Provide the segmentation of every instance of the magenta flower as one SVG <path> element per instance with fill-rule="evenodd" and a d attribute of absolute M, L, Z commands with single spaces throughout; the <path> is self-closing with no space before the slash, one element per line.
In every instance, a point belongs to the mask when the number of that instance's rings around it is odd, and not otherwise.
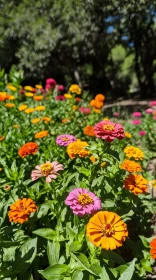
<path fill-rule="evenodd" d="M 141 120 L 136 120 L 138 119 L 134 120 L 131 122 L 135 125 L 140 125 L 142 123 Z"/>
<path fill-rule="evenodd" d="M 153 113 L 153 109 L 151 108 L 149 108 L 145 110 L 146 114 L 152 114 Z"/>
<path fill-rule="evenodd" d="M 73 211 L 73 213 L 81 217 L 88 214 L 93 214 L 97 211 L 101 209 L 101 202 L 99 198 L 93 193 L 88 191 L 87 189 L 81 188 L 76 188 L 70 192 L 65 201 L 65 204 L 69 206 Z"/>
<path fill-rule="evenodd" d="M 64 170 L 63 165 L 58 163 L 57 161 L 53 161 L 52 163 L 48 161 L 46 163 L 39 165 L 38 164 L 35 168 L 35 170 L 33 170 L 31 174 L 32 180 L 33 181 L 37 180 L 40 176 L 41 177 L 45 176 L 46 178 L 46 182 L 48 183 L 52 181 L 52 179 L 56 179 L 60 174 L 57 172 L 60 170 Z"/>
<path fill-rule="evenodd" d="M 142 130 L 143 131 L 139 131 L 139 135 L 142 136 L 146 135 L 146 131 Z"/>
<path fill-rule="evenodd" d="M 64 135 L 59 135 L 56 139 L 56 144 L 58 144 L 60 146 L 67 146 L 71 143 L 76 141 L 76 139 L 73 135 L 67 134 L 62 134 Z"/>
<path fill-rule="evenodd" d="M 58 91 L 62 92 L 63 90 L 64 92 L 64 86 L 62 85 L 58 85 Z"/>
<path fill-rule="evenodd" d="M 55 100 L 58 100 L 56 101 L 60 100 L 65 101 L 65 97 L 63 95 L 59 95 L 57 96 L 56 96 Z"/>
<path fill-rule="evenodd" d="M 90 114 L 91 113 L 91 109 L 90 108 L 80 107 L 79 110 L 81 113 L 86 114 Z"/>
<path fill-rule="evenodd" d="M 46 87 L 48 85 L 50 86 L 50 88 L 55 88 L 56 85 L 56 81 L 53 78 L 48 78 L 48 79 L 46 79 Z M 46 88 L 47 88 L 47 87 Z"/>
<path fill-rule="evenodd" d="M 118 112 L 114 112 L 113 115 L 115 117 L 119 117 L 120 115 L 120 113 Z"/>
<path fill-rule="evenodd" d="M 142 113 L 140 112 L 134 112 L 133 114 L 133 118 L 134 117 L 138 118 L 142 116 Z"/>
<path fill-rule="evenodd" d="M 156 101 L 151 101 L 149 104 L 149 106 L 154 107 L 156 106 Z"/>
<path fill-rule="evenodd" d="M 104 120 L 100 122 L 96 124 L 95 123 L 94 130 L 95 136 L 98 138 L 100 138 L 107 141 L 107 142 L 111 142 L 116 138 L 120 140 L 124 138 L 125 137 L 124 130 L 122 126 L 122 125 L 109 121 L 106 121 Z"/>

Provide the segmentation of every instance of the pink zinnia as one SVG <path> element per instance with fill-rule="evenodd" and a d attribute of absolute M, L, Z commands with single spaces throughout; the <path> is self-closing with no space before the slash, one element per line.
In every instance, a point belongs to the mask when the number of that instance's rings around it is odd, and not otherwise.
<path fill-rule="evenodd" d="M 52 88 L 55 88 L 56 84 L 56 82 L 53 78 L 50 78 L 46 79 L 46 85 L 49 85 L 51 89 Z"/>
<path fill-rule="evenodd" d="M 40 176 L 41 177 L 45 176 L 46 178 L 46 182 L 48 183 L 52 181 L 52 179 L 56 179 L 58 175 L 61 175 L 57 172 L 60 170 L 64 170 L 63 165 L 58 163 L 57 161 L 53 161 L 52 163 L 49 161 L 46 162 L 46 163 L 39 165 L 38 164 L 35 168 L 35 170 L 33 170 L 31 174 L 32 180 L 33 181 L 37 180 Z"/>
<path fill-rule="evenodd" d="M 56 101 L 60 100 L 65 101 L 65 97 L 63 95 L 59 95 L 57 96 L 56 96 L 55 100 L 58 100 Z"/>
<path fill-rule="evenodd" d="M 76 141 L 76 139 L 73 135 L 67 134 L 62 134 L 64 135 L 59 135 L 56 139 L 56 143 L 61 146 L 67 146 L 71 143 Z"/>
<path fill-rule="evenodd" d="M 136 120 L 138 119 L 134 120 L 131 122 L 135 125 L 140 125 L 142 123 L 141 120 Z"/>
<path fill-rule="evenodd" d="M 143 131 L 139 131 L 139 135 L 142 136 L 146 135 L 146 131 L 142 130 Z"/>
<path fill-rule="evenodd" d="M 91 109 L 90 108 L 80 107 L 79 109 L 81 113 L 86 114 L 90 114 L 91 113 Z"/>
<path fill-rule="evenodd" d="M 115 112 L 114 111 L 113 116 L 116 117 L 120 116 L 120 113 L 119 112 Z"/>
<path fill-rule="evenodd" d="M 63 90 L 64 92 L 64 86 L 62 85 L 58 85 L 58 91 L 62 92 Z"/>
<path fill-rule="evenodd" d="M 137 118 L 142 116 L 142 113 L 140 112 L 135 112 L 132 114 L 134 115 L 132 116 Z"/>
<path fill-rule="evenodd" d="M 103 138 L 101 139 L 108 141 L 106 142 L 111 142 L 116 138 L 120 140 L 124 138 L 125 137 L 124 130 L 122 126 L 122 125 L 109 121 L 106 121 L 104 120 L 100 122 L 96 124 L 95 123 L 94 130 L 95 136 L 98 138 Z"/>
<path fill-rule="evenodd" d="M 87 189 L 81 188 L 77 188 L 73 190 L 72 190 L 69 194 L 65 201 L 65 204 L 70 206 L 70 207 L 73 211 L 73 213 L 81 217 L 88 214 L 93 214 L 97 211 L 101 209 L 101 202 L 99 198 L 93 193 L 88 191 Z"/>
<path fill-rule="evenodd" d="M 146 114 L 152 114 L 153 113 L 153 109 L 151 108 L 149 108 L 145 110 Z"/>
<path fill-rule="evenodd" d="M 151 101 L 149 104 L 149 106 L 154 107 L 156 106 L 156 101 Z"/>

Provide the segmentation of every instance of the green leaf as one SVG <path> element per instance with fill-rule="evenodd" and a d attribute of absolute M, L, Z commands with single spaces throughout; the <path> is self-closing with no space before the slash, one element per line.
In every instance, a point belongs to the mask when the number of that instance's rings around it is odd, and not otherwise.
<path fill-rule="evenodd" d="M 72 280 L 82 280 L 83 278 L 83 272 L 79 270 L 78 270 L 74 272 L 72 278 Z"/>
<path fill-rule="evenodd" d="M 102 254 L 103 258 L 108 260 L 110 261 L 114 261 L 116 263 L 121 265 L 126 263 L 125 262 L 123 258 L 118 254 L 116 252 L 110 251 L 105 251 L 103 250 Z"/>
<path fill-rule="evenodd" d="M 82 244 L 77 241 L 75 241 L 71 243 L 69 247 L 70 252 L 75 252 L 81 249 L 82 245 Z"/>
<path fill-rule="evenodd" d="M 118 280 L 131 280 L 135 269 L 135 263 L 136 259 L 133 259 L 133 260 L 130 264 L 128 268 L 124 271 Z"/>
<path fill-rule="evenodd" d="M 146 238 L 145 237 L 140 235 L 141 236 L 139 236 L 144 246 L 144 247 L 149 248 L 149 244 Z"/>
<path fill-rule="evenodd" d="M 90 266 L 87 258 L 84 254 L 80 253 L 76 255 L 72 253 L 71 254 L 71 255 L 74 259 L 75 260 L 80 264 L 83 269 L 84 267 L 84 270 L 86 270 L 91 273 L 91 274 L 96 275 L 90 268 Z"/>
<path fill-rule="evenodd" d="M 60 247 L 60 243 L 55 241 L 52 242 L 48 240 L 47 249 L 47 253 L 50 266 L 51 265 L 57 264 L 59 261 Z"/>
<path fill-rule="evenodd" d="M 64 279 L 64 275 L 68 270 L 68 266 L 64 264 L 57 264 L 52 266 L 51 266 L 44 270 L 40 270 L 38 271 L 45 279 L 49 280 L 53 279 L 58 280 L 62 280 Z"/>
<path fill-rule="evenodd" d="M 13 270 L 18 274 L 22 273 L 22 274 L 27 270 L 34 259 L 36 255 L 37 251 L 37 238 L 33 238 L 35 239 L 30 239 L 23 244 L 20 248 L 18 252 L 16 253 L 14 267 L 13 265 Z"/>
<path fill-rule="evenodd" d="M 49 228 L 41 228 L 43 229 L 39 229 L 32 232 L 37 235 L 47 239 L 52 240 L 54 239 L 54 235 L 55 237 L 56 235 L 55 231 Z"/>

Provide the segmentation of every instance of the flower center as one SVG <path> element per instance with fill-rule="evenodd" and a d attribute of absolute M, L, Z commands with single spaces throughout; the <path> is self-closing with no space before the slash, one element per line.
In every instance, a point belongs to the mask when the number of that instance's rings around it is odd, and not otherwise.
<path fill-rule="evenodd" d="M 65 137 L 61 139 L 64 141 L 68 141 L 70 139 L 66 137 Z"/>
<path fill-rule="evenodd" d="M 94 203 L 93 202 L 93 201 L 92 197 L 87 194 L 80 194 L 78 198 L 78 202 L 82 205 L 86 205 Z"/>
<path fill-rule="evenodd" d="M 47 176 L 51 173 L 52 169 L 53 169 L 51 163 L 44 163 L 46 164 L 42 164 L 41 167 L 41 171 L 42 175 Z"/>
<path fill-rule="evenodd" d="M 114 229 L 113 225 L 109 224 L 106 224 L 102 226 L 102 231 L 104 236 L 109 237 L 110 237 L 115 233 L 115 229 Z"/>
<path fill-rule="evenodd" d="M 114 130 L 114 126 L 112 125 L 107 124 L 103 126 L 104 130 L 114 131 L 112 130 Z"/>
<path fill-rule="evenodd" d="M 20 213 L 21 212 L 25 211 L 25 209 L 23 205 L 20 205 L 19 208 Z"/>

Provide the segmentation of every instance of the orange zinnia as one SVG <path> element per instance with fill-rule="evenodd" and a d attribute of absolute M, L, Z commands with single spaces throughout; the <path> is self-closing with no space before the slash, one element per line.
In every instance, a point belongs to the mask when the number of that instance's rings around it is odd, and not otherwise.
<path fill-rule="evenodd" d="M 94 129 L 94 127 L 92 126 L 86 126 L 83 131 L 85 135 L 90 136 L 95 136 Z"/>
<path fill-rule="evenodd" d="M 150 243 L 150 253 L 153 259 L 156 259 L 156 238 L 154 238 Z"/>
<path fill-rule="evenodd" d="M 33 99 L 37 101 L 41 101 L 43 98 L 43 96 L 33 96 Z"/>
<path fill-rule="evenodd" d="M 42 116 L 42 120 L 44 121 L 44 123 L 50 122 L 48 121 L 51 121 L 51 118 L 49 117 L 44 116 L 43 118 Z"/>
<path fill-rule="evenodd" d="M 147 186 L 148 182 L 143 176 L 135 174 L 129 174 L 129 175 L 124 181 L 124 185 L 126 190 L 127 189 L 134 193 L 135 195 L 142 194 L 146 193 L 148 189 Z"/>
<path fill-rule="evenodd" d="M 95 100 L 97 100 L 101 102 L 103 102 L 105 100 L 105 96 L 102 94 L 98 94 L 95 96 Z"/>
<path fill-rule="evenodd" d="M 21 199 L 18 199 L 15 203 L 10 206 L 10 210 L 8 214 L 10 222 L 13 221 L 14 223 L 18 223 L 22 224 L 28 220 L 28 218 L 32 212 L 36 212 L 37 211 L 37 207 L 35 203 L 32 199 L 28 198 L 29 199 L 25 198 Z"/>
<path fill-rule="evenodd" d="M 26 156 L 27 156 L 31 154 L 36 154 L 38 150 L 38 145 L 34 142 L 29 142 L 25 144 L 19 149 L 18 154 L 20 156 L 23 158 Z"/>
<path fill-rule="evenodd" d="M 103 249 L 108 250 L 113 250 L 123 245 L 123 243 L 128 235 L 127 227 L 125 223 L 122 221 L 120 216 L 115 213 L 106 211 L 100 211 L 90 218 L 86 228 L 86 234 L 90 241 L 97 247 L 101 246 Z"/>
<path fill-rule="evenodd" d="M 85 147 L 88 146 L 88 143 L 84 141 L 82 141 L 79 139 L 78 139 L 74 142 L 69 144 L 67 148 L 67 152 L 70 158 L 73 159 L 78 155 L 80 157 L 84 157 L 89 155 L 90 153 L 90 151 L 86 150 Z"/>
<path fill-rule="evenodd" d="M 4 136 L 0 136 L 0 141 L 4 140 L 5 137 Z"/>
<path fill-rule="evenodd" d="M 66 118 L 65 117 L 62 121 L 62 123 L 65 123 L 70 121 L 70 119 Z"/>
<path fill-rule="evenodd" d="M 141 172 L 142 170 L 142 169 L 139 163 L 137 163 L 137 162 L 125 159 L 119 167 L 124 170 L 125 170 L 129 172 Z"/>
<path fill-rule="evenodd" d="M 35 134 L 35 138 L 43 138 L 49 135 L 49 134 L 47 130 L 43 130 L 43 131 L 38 132 Z"/>
<path fill-rule="evenodd" d="M 144 158 L 144 154 L 141 149 L 138 148 L 133 146 L 127 146 L 124 150 L 124 152 L 128 158 L 134 158 L 136 160 L 142 160 Z"/>

